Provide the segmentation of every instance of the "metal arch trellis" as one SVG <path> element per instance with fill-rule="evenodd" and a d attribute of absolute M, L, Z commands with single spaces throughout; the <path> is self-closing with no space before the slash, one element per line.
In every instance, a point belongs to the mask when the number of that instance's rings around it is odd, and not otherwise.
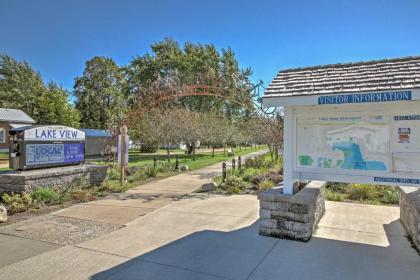
<path fill-rule="evenodd" d="M 197 77 L 195 84 L 183 84 L 178 75 L 171 75 L 164 78 L 160 76 L 147 88 L 141 88 L 137 90 L 136 97 L 134 101 L 134 105 L 125 122 L 127 126 L 131 126 L 135 120 L 151 109 L 169 100 L 175 100 L 182 97 L 197 96 L 210 97 L 208 96 L 219 97 L 244 107 L 257 116 L 268 117 L 280 114 L 282 112 L 277 108 L 268 108 L 263 106 L 262 98 L 265 88 L 261 80 L 255 83 L 249 81 L 239 86 L 236 83 L 236 89 L 239 89 L 241 94 L 249 96 L 248 102 L 244 102 L 231 97 L 227 93 L 229 89 L 226 84 L 227 77 L 223 76 L 215 80 L 201 77 Z"/>
<path fill-rule="evenodd" d="M 152 108 L 161 104 L 169 100 L 174 100 L 178 98 L 190 96 L 211 96 L 223 98 L 232 102 L 240 105 L 250 110 L 254 114 L 259 117 L 270 116 L 279 116 L 279 111 L 275 108 L 264 108 L 262 101 L 262 95 L 265 89 L 261 80 L 254 84 L 248 81 L 240 85 L 235 84 L 235 89 L 239 88 L 241 94 L 248 95 L 248 102 L 242 102 L 231 97 L 227 94 L 229 89 L 227 81 L 227 77 L 223 76 L 216 80 L 208 79 L 202 76 L 197 78 L 195 83 L 186 84 L 182 83 L 178 75 L 170 75 L 165 78 L 159 77 L 146 89 L 139 88 L 134 101 L 134 106 L 123 123 L 126 123 L 113 135 L 121 134 L 121 143 L 125 143 L 125 136 L 127 132 L 127 127 L 131 126 L 135 123 L 135 119 L 140 117 Z M 125 181 L 125 157 L 121 156 L 120 175 L 122 186 Z M 121 153 L 124 154 L 127 149 L 124 144 L 121 144 Z M 240 79 L 234 79 L 235 82 Z"/>

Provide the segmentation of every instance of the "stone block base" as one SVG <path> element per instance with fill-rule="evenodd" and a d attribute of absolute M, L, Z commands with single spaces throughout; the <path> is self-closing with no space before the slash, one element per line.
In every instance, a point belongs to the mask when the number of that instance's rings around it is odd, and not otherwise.
<path fill-rule="evenodd" d="M 31 191 L 41 187 L 52 187 L 65 188 L 77 183 L 93 185 L 101 184 L 106 179 L 108 166 L 92 165 L 84 164 L 86 165 L 69 166 L 23 171 L 12 171 L 0 172 L 0 193 L 5 191 L 16 192 Z"/>
<path fill-rule="evenodd" d="M 407 235 L 412 242 L 416 248 L 420 253 L 420 188 L 414 187 L 408 187 L 400 186 L 400 220 L 407 233 Z"/>
<path fill-rule="evenodd" d="M 258 198 L 260 201 L 260 226 L 259 231 L 260 235 L 286 239 L 292 239 L 306 242 L 310 240 L 312 233 L 325 211 L 325 188 L 326 182 L 312 181 L 294 195 L 287 195 L 283 194 L 283 188 L 281 187 L 269 190 L 259 194 Z"/>

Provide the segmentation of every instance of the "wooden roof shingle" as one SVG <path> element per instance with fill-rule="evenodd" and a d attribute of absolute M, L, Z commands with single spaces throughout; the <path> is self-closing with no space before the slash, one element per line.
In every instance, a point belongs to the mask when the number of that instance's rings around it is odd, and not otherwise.
<path fill-rule="evenodd" d="M 420 88 L 420 56 L 389 59 L 340 64 L 333 64 L 300 68 L 288 69 L 279 71 L 277 75 L 270 84 L 265 92 L 265 96 L 288 96 L 311 95 L 353 92 L 382 91 Z"/>

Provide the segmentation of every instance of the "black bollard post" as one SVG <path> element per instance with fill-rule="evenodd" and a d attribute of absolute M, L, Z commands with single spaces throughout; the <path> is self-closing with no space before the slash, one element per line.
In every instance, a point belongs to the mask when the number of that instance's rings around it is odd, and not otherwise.
<path fill-rule="evenodd" d="M 157 166 L 157 160 L 155 156 L 153 159 L 153 164 L 155 170 Z"/>
<path fill-rule="evenodd" d="M 226 162 L 223 162 L 222 165 L 222 182 L 224 182 L 226 178 L 227 174 L 227 171 Z"/>
<path fill-rule="evenodd" d="M 175 170 L 178 171 L 179 169 L 179 157 L 180 156 L 176 155 Z"/>
<path fill-rule="evenodd" d="M 235 158 L 233 158 L 232 161 L 232 169 L 235 170 L 235 164 L 236 166 L 235 162 Z"/>

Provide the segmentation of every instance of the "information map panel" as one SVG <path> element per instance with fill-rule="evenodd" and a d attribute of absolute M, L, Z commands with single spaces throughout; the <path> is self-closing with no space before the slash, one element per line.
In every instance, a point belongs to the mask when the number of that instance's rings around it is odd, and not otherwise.
<path fill-rule="evenodd" d="M 311 119 L 298 119 L 297 128 L 297 166 L 307 168 L 345 169 L 350 170 L 381 171 L 388 172 L 390 163 L 389 156 L 389 118 L 385 116 L 353 116 L 351 117 L 322 117 Z"/>
<path fill-rule="evenodd" d="M 59 163 L 70 164 L 76 164 L 84 161 L 84 157 L 85 151 L 84 143 L 64 143 L 56 144 L 50 143 L 52 144 L 26 144 L 26 165 L 30 166 L 33 165 L 55 164 Z"/>

